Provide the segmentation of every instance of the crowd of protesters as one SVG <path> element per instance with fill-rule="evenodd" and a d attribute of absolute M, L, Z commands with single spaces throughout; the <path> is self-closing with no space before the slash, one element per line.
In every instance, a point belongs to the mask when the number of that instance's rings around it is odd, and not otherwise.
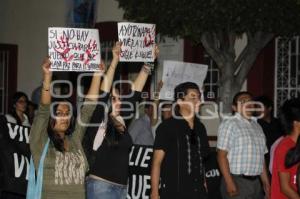
<path fill-rule="evenodd" d="M 143 115 L 135 121 L 129 115 L 136 113 L 136 105 L 141 102 L 141 93 L 148 77 L 151 73 L 151 67 L 148 63 L 142 64 L 140 72 L 131 86 L 129 97 L 124 97 L 118 85 L 112 86 L 115 72 L 118 65 L 121 43 L 117 41 L 112 51 L 113 59 L 106 72 L 102 73 L 105 68 L 104 62 L 99 65 L 100 72 L 94 72 L 85 100 L 79 109 L 77 119 L 74 113 L 76 109 L 69 100 L 52 99 L 51 92 L 52 73 L 49 69 L 52 64 L 47 57 L 42 64 L 43 83 L 41 89 L 40 104 L 36 105 L 30 102 L 26 94 L 19 91 L 12 97 L 10 112 L 0 119 L 0 154 L 6 150 L 4 146 L 5 132 L 10 131 L 5 124 L 9 123 L 30 128 L 28 149 L 31 153 L 27 191 L 22 193 L 7 188 L 1 183 L 1 199 L 34 198 L 57 199 L 62 198 L 115 199 L 127 198 L 130 150 L 133 144 L 144 145 L 153 147 L 153 153 L 151 169 L 151 199 L 210 199 L 207 189 L 219 190 L 223 199 L 300 199 L 299 191 L 300 131 L 300 98 L 288 99 L 279 110 L 279 120 L 273 117 L 273 103 L 265 97 L 255 97 L 249 92 L 239 92 L 233 98 L 232 107 L 233 115 L 223 119 L 218 129 L 217 146 L 217 159 L 222 177 L 219 187 L 208 187 L 205 176 L 205 162 L 211 153 L 206 128 L 197 116 L 201 106 L 201 91 L 196 83 L 182 82 L 174 89 L 174 101 L 146 101 Z M 263 108 L 261 112 L 254 112 L 255 105 L 254 101 L 262 103 Z M 0 175 L 4 177 L 3 168 L 6 161 L 1 157 Z M 157 45 L 154 53 L 156 58 L 159 52 Z M 134 105 L 130 112 L 127 105 Z"/>

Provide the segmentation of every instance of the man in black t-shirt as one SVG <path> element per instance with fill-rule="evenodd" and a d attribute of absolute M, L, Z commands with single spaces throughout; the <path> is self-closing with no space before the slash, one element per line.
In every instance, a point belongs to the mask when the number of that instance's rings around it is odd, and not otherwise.
<path fill-rule="evenodd" d="M 187 199 L 185 198 L 192 199 L 207 199 L 207 192 L 205 186 L 205 173 L 203 159 L 209 154 L 209 145 L 205 127 L 195 115 L 199 112 L 201 92 L 195 83 L 187 82 L 181 84 L 180 84 L 175 88 L 174 97 L 176 104 L 174 113 L 172 118 L 166 120 L 160 124 L 156 132 L 154 147 L 154 152 L 152 164 L 151 179 L 151 199 L 158 199 L 159 197 L 162 199 Z M 159 188 L 159 180 L 160 182 L 160 191 Z"/>
<path fill-rule="evenodd" d="M 280 123 L 279 119 L 275 118 L 273 114 L 273 103 L 271 99 L 270 99 L 266 96 L 260 96 L 255 98 L 255 101 L 260 102 L 262 103 L 263 107 L 263 111 L 261 112 L 257 112 L 256 115 L 262 117 L 256 121 L 260 124 L 266 137 L 266 144 L 268 149 L 268 153 L 265 154 L 265 159 L 267 168 L 269 167 L 270 161 L 270 157 L 271 147 L 276 140 L 281 137 L 285 135 L 284 131 Z M 270 177 L 271 176 L 270 172 L 268 172 Z"/>

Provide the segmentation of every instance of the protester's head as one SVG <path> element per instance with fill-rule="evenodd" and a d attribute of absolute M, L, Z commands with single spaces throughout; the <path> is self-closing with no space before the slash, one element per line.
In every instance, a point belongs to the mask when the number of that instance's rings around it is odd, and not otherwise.
<path fill-rule="evenodd" d="M 69 102 L 65 100 L 57 100 L 52 103 L 51 108 L 51 116 L 49 121 L 48 130 L 48 135 L 50 139 L 53 143 L 56 149 L 62 152 L 64 152 L 64 144 L 63 146 L 65 134 L 66 135 L 70 135 L 73 131 L 75 121 L 74 117 L 73 108 L 70 102 Z"/>
<path fill-rule="evenodd" d="M 172 117 L 172 102 L 168 102 L 170 103 L 163 103 L 161 107 L 161 120 L 163 121 Z"/>
<path fill-rule="evenodd" d="M 150 117 L 151 119 L 152 117 L 154 113 L 154 112 L 157 108 L 153 106 L 156 106 L 154 102 L 150 100 L 149 101 L 145 101 L 144 109 L 144 113 Z M 156 116 L 157 118 L 157 113 Z"/>
<path fill-rule="evenodd" d="M 29 118 L 31 124 L 32 124 L 35 114 L 36 108 L 37 110 L 37 105 L 31 101 L 28 101 L 27 110 L 27 114 Z"/>
<path fill-rule="evenodd" d="M 201 100 L 201 95 L 199 87 L 195 83 L 191 82 L 185 82 L 176 86 L 176 87 L 174 90 L 174 99 L 178 106 L 179 110 L 179 111 L 183 111 L 190 114 L 198 113 L 200 108 Z"/>
<path fill-rule="evenodd" d="M 234 96 L 232 104 L 232 108 L 234 112 L 238 113 L 242 116 L 248 119 L 252 116 L 254 107 L 254 104 L 252 98 L 252 94 L 248 92 L 244 91 L 240 91 L 242 92 L 239 92 Z"/>
<path fill-rule="evenodd" d="M 10 115 L 14 117 L 18 125 L 22 125 L 22 120 L 19 116 L 20 114 L 24 114 L 26 112 L 27 106 L 28 98 L 26 94 L 22 92 L 17 92 L 13 95 L 12 100 L 12 106 L 9 111 Z"/>
<path fill-rule="evenodd" d="M 272 117 L 273 113 L 273 103 L 271 99 L 266 96 L 262 95 L 264 96 L 259 96 L 254 99 L 256 102 L 260 102 L 263 106 L 262 109 L 259 109 L 262 111 L 256 111 L 256 115 L 262 117 L 262 119 L 266 119 Z M 261 108 L 262 107 L 258 107 L 256 108 Z"/>
<path fill-rule="evenodd" d="M 13 96 L 12 100 L 13 106 L 13 111 L 17 112 L 21 112 L 23 113 L 25 112 L 27 108 L 28 98 L 26 94 L 22 92 L 16 92 Z"/>
<path fill-rule="evenodd" d="M 298 130 L 300 133 L 300 98 L 295 98 L 285 101 L 284 103 L 280 109 L 280 115 L 279 113 L 280 119 L 280 120 L 284 129 L 287 134 L 291 134 L 294 130 Z"/>

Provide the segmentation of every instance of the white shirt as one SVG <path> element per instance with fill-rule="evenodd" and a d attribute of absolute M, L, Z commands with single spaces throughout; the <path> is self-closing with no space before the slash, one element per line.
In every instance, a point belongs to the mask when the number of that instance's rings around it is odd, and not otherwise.
<path fill-rule="evenodd" d="M 11 115 L 9 114 L 7 114 L 5 115 L 7 122 L 15 124 L 17 124 L 17 122 L 15 118 Z M 23 114 L 24 120 L 22 123 L 23 127 L 24 126 L 30 127 L 31 126 L 28 118 L 26 114 Z"/>
<path fill-rule="evenodd" d="M 256 121 L 252 119 L 248 120 L 243 117 L 239 114 L 237 112 L 235 116 L 223 121 L 220 126 L 218 132 L 217 148 L 228 152 L 227 158 L 229 163 L 230 171 L 233 174 L 242 174 L 251 176 L 260 175 L 263 170 L 264 158 L 264 154 L 267 153 L 266 140 L 265 136 L 261 127 Z"/>

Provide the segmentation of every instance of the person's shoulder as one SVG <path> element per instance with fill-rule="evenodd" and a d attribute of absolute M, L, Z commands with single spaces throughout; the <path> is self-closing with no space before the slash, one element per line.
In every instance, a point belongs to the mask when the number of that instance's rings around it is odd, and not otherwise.
<path fill-rule="evenodd" d="M 231 126 L 236 125 L 241 121 L 235 116 L 228 116 L 230 117 L 223 118 L 220 124 L 220 126 Z"/>
<path fill-rule="evenodd" d="M 174 126 L 176 122 L 174 118 L 169 118 L 165 120 L 164 120 L 158 125 L 157 130 L 158 131 L 163 131 L 161 130 L 168 132 L 171 132 L 169 131 L 170 130 L 166 131 L 166 129 L 176 128 Z"/>
<path fill-rule="evenodd" d="M 170 118 L 169 118 L 165 120 L 164 119 L 161 123 L 162 126 L 166 126 L 171 127 L 173 126 L 171 125 L 178 124 L 179 121 L 177 121 L 179 120 L 172 117 Z"/>
<path fill-rule="evenodd" d="M 134 128 L 144 126 L 145 122 L 145 120 L 141 117 L 138 118 L 131 122 L 131 125 L 130 123 L 128 130 L 129 128 L 129 132 Z"/>
<path fill-rule="evenodd" d="M 16 123 L 16 119 L 10 114 L 5 114 L 6 121 L 9 123 Z"/>
<path fill-rule="evenodd" d="M 293 142 L 288 136 L 286 136 L 282 138 L 279 142 L 276 148 L 278 150 L 285 150 L 283 149 L 287 150 L 292 147 L 294 143 Z"/>

